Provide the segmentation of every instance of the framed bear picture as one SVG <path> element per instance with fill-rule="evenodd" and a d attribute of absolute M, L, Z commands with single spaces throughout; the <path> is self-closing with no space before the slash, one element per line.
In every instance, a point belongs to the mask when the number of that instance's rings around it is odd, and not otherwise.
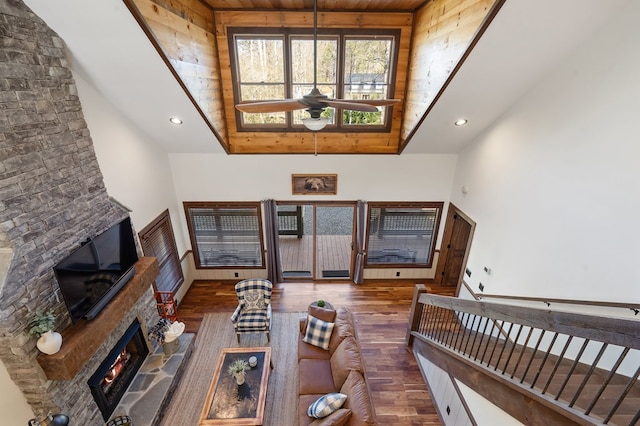
<path fill-rule="evenodd" d="M 293 195 L 305 195 L 316 194 L 333 195 L 337 194 L 337 174 L 292 174 L 292 191 Z"/>

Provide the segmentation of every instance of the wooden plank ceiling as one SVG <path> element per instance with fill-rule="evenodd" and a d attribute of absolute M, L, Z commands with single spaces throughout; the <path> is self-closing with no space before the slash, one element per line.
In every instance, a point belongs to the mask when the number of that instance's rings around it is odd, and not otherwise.
<path fill-rule="evenodd" d="M 373 1 L 369 0 L 318 0 L 318 9 L 326 11 L 352 10 L 371 11 L 394 11 L 413 12 L 429 1 L 427 0 L 377 0 Z M 313 9 L 313 0 L 207 0 L 201 0 L 215 10 L 254 10 L 258 9 L 273 10 L 300 10 L 304 9 L 308 10 Z"/>
<path fill-rule="evenodd" d="M 217 138 L 228 154 L 311 154 L 345 154 L 356 153 L 379 154 L 398 154 L 402 151 L 457 68 L 504 0 L 318 0 L 318 27 L 395 29 L 400 31 L 400 38 L 394 97 L 402 101 L 393 107 L 391 129 L 386 132 L 319 132 L 315 135 L 306 129 L 298 132 L 237 132 L 227 33 L 229 27 L 313 27 L 313 0 L 124 0 Z"/>

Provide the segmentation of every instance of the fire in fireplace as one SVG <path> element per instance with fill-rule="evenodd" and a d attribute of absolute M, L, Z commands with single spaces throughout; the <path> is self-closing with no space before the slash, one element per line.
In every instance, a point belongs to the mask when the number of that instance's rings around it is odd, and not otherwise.
<path fill-rule="evenodd" d="M 105 420 L 109 419 L 149 352 L 138 320 L 136 319 L 103 361 L 88 382 L 93 396 Z"/>
<path fill-rule="evenodd" d="M 119 376 L 125 368 L 129 365 L 129 361 L 131 358 L 131 356 L 125 347 L 108 370 L 101 383 L 104 392 L 108 394 L 110 389 L 111 385 L 118 382 L 117 380 Z"/>

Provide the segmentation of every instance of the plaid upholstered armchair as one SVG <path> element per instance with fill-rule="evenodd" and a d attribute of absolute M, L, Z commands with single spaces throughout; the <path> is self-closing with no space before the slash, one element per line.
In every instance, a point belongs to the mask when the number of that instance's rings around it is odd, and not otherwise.
<path fill-rule="evenodd" d="M 268 342 L 270 341 L 271 311 L 271 303 L 272 284 L 269 280 L 263 279 L 248 279 L 239 282 L 235 285 L 235 289 L 238 300 L 238 306 L 230 318 L 234 326 L 239 343 L 241 334 L 258 333 L 266 333 Z"/>

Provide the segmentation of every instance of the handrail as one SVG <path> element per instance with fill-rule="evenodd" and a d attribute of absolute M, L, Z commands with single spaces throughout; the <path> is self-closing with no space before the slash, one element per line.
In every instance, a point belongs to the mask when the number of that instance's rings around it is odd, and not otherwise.
<path fill-rule="evenodd" d="M 278 235 L 295 235 L 299 238 L 302 238 L 304 234 L 304 226 L 303 215 L 301 206 L 295 206 L 295 210 L 278 210 L 277 214 L 278 218 Z"/>
<path fill-rule="evenodd" d="M 517 321 L 522 325 L 542 329 L 553 327 L 553 331 L 560 333 L 635 349 L 640 349 L 640 321 L 619 318 L 599 317 L 569 312 L 548 310 L 481 301 L 473 301 L 451 297 L 427 294 L 422 294 L 419 301 L 423 304 L 427 304 L 455 311 L 460 311 L 480 316 L 486 316 L 494 320 L 501 320 L 508 323 Z"/>
<path fill-rule="evenodd" d="M 555 303 L 565 305 L 590 306 L 600 308 L 628 309 L 633 311 L 636 316 L 640 313 L 640 304 L 634 303 L 612 302 L 606 302 L 589 300 L 573 299 L 563 299 L 534 296 L 523 296 L 482 293 L 475 292 L 465 280 L 462 280 L 462 284 L 473 298 L 476 300 L 491 299 L 520 301 L 531 302 L 540 302 L 546 304 L 549 308 L 551 303 Z"/>
<path fill-rule="evenodd" d="M 607 302 L 584 300 L 564 299 L 552 298 L 536 297 L 522 296 L 508 295 L 473 293 L 475 297 L 481 300 L 484 299 L 502 299 L 509 300 L 538 301 L 547 304 L 554 303 L 574 305 L 580 305 L 600 307 L 605 307 L 627 309 L 634 311 L 636 315 L 640 312 L 640 304 L 615 302 Z"/>
<path fill-rule="evenodd" d="M 426 294 L 425 286 L 416 286 L 411 311 L 407 342 L 410 346 L 415 338 L 431 342 L 438 347 L 477 365 L 512 380 L 525 390 L 565 407 L 568 412 L 597 419 L 597 423 L 632 418 L 631 424 L 640 420 L 640 409 L 630 414 L 621 411 L 625 399 L 632 396 L 636 399 L 640 394 L 637 381 L 640 374 L 640 321 L 618 318 L 612 318 L 526 307 Z M 626 376 L 617 373 L 625 359 L 629 360 Z M 589 360 L 589 353 L 598 353 L 593 360 Z M 603 367 L 605 357 L 609 365 Z"/>

